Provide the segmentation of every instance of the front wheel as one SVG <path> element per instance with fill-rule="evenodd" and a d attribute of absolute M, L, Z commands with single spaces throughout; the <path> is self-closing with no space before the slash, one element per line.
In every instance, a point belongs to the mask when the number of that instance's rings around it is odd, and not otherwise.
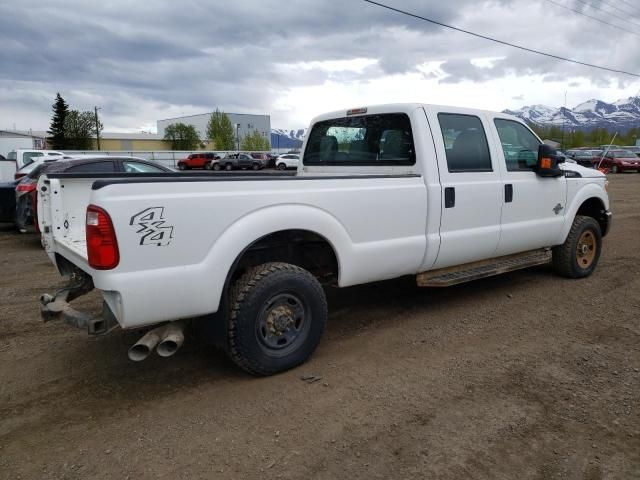
<path fill-rule="evenodd" d="M 285 170 L 286 168 L 286 164 L 282 163 L 279 163 L 277 167 L 280 170 Z"/>
<path fill-rule="evenodd" d="M 617 165 L 613 164 L 615 165 L 612 165 L 611 169 L 611 173 L 614 174 L 615 174 L 619 173 L 619 169 Z"/>
<path fill-rule="evenodd" d="M 213 166 L 213 170 L 218 171 L 222 170 L 221 169 L 221 167 L 219 163 L 215 163 Z"/>
<path fill-rule="evenodd" d="M 179 170 L 184 171 L 186 169 L 186 165 L 181 163 L 182 164 L 178 164 L 178 166 Z"/>
<path fill-rule="evenodd" d="M 228 163 L 225 166 L 225 170 L 230 171 L 234 168 L 233 167 L 232 164 Z"/>
<path fill-rule="evenodd" d="M 252 168 L 255 172 L 256 171 L 260 169 L 260 165 L 256 163 L 255 162 L 252 166 Z"/>
<path fill-rule="evenodd" d="M 564 244 L 554 247 L 552 252 L 553 256 L 553 265 L 556 272 L 560 275 L 569 278 L 581 278 L 589 276 L 596 268 L 601 253 L 602 241 L 601 228 L 597 221 L 591 217 L 585 216 L 576 216 L 574 220 L 570 231 Z"/>
<path fill-rule="evenodd" d="M 230 310 L 228 328 L 228 351 L 231 358 L 239 367 L 253 375 L 270 375 L 296 367 L 308 359 L 318 345 L 326 324 L 327 316 L 327 304 L 325 294 L 318 280 L 309 272 L 297 266 L 279 262 L 265 264 L 250 268 L 233 286 L 230 296 Z"/>

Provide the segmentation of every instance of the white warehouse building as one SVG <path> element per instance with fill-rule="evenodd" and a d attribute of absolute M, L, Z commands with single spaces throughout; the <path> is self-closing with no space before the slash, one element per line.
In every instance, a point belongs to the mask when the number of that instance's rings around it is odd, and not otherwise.
<path fill-rule="evenodd" d="M 229 118 L 234 128 L 235 132 L 241 144 L 243 138 L 248 134 L 256 130 L 262 135 L 270 141 L 271 134 L 270 115 L 241 114 L 225 112 Z M 157 133 L 161 138 L 164 136 L 165 128 L 172 124 L 181 123 L 194 126 L 198 132 L 201 139 L 207 139 L 206 131 L 208 123 L 213 112 L 208 113 L 158 120 L 157 121 Z"/>

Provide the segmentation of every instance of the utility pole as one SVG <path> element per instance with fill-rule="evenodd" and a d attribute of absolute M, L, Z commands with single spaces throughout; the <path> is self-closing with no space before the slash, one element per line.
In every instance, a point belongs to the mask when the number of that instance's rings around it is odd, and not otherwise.
<path fill-rule="evenodd" d="M 237 151 L 240 151 L 239 132 L 240 123 L 236 123 L 236 128 L 237 146 Z"/>
<path fill-rule="evenodd" d="M 564 141 L 565 122 L 566 118 L 566 113 L 567 95 L 567 91 L 565 91 L 564 102 L 563 117 L 562 130 L 561 147 L 563 151 L 565 150 Z"/>
<path fill-rule="evenodd" d="M 100 132 L 98 114 L 98 110 L 99 110 L 97 106 L 94 107 L 95 115 L 96 131 L 97 147 L 98 152 L 100 149 Z"/>

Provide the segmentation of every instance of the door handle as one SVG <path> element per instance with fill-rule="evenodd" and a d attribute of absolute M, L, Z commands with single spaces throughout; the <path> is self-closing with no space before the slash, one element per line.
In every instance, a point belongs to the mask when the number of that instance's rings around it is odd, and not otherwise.
<path fill-rule="evenodd" d="M 455 188 L 453 187 L 445 187 L 445 208 L 453 208 L 455 205 Z"/>
<path fill-rule="evenodd" d="M 504 189 L 505 187 L 505 203 L 509 203 L 513 201 L 513 185 L 511 184 L 505 184 Z"/>

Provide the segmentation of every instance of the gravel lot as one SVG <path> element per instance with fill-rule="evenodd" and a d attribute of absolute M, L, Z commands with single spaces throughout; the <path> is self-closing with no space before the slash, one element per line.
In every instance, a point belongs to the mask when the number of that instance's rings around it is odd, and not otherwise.
<path fill-rule="evenodd" d="M 41 294 L 62 284 L 35 236 L 15 234 L 7 224 L 0 229 L 0 478 L 185 479 L 323 478 L 376 479 L 434 478 L 449 479 L 629 479 L 640 477 L 640 173 L 610 176 L 614 225 L 595 275 L 575 282 L 554 276 L 547 266 L 440 290 L 421 290 L 407 279 L 329 292 L 331 316 L 326 334 L 312 361 L 295 370 L 270 378 L 254 379 L 237 370 L 222 354 L 205 345 L 190 341 L 174 358 L 162 359 L 155 355 L 138 365 L 127 360 L 126 350 L 139 336 L 121 333 L 97 339 L 58 323 L 40 323 L 37 298 Z M 323 377 L 312 384 L 300 379 L 305 373 Z M 87 305 L 98 305 L 98 296 L 80 300 Z"/>

